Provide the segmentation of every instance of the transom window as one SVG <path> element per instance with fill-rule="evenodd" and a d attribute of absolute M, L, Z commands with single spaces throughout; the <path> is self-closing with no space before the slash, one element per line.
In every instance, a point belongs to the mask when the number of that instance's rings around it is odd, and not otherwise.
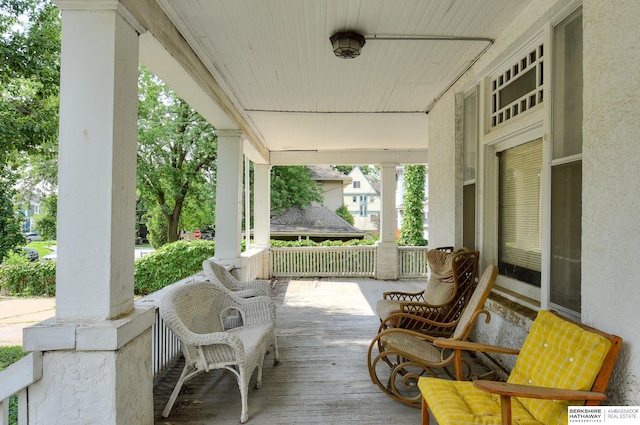
<path fill-rule="evenodd" d="M 491 96 L 492 102 L 491 127 L 495 127 L 528 110 L 539 104 L 543 101 L 543 85 L 544 81 L 543 64 L 544 47 L 541 43 L 499 75 L 495 76 L 491 81 Z"/>

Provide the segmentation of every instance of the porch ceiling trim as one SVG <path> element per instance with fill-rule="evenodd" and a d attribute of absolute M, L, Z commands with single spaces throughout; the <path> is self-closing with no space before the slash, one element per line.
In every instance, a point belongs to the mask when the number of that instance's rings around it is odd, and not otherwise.
<path fill-rule="evenodd" d="M 221 109 L 229 119 L 211 123 L 217 129 L 240 129 L 253 147 L 252 151 L 258 153 L 262 160 L 256 159 L 260 162 L 266 161 L 269 157 L 269 153 L 260 137 L 248 122 L 241 110 L 239 110 L 220 84 L 203 63 L 155 0 L 121 0 L 123 4 L 134 17 L 158 42 L 169 55 L 162 55 L 168 60 L 176 62 L 176 67 L 180 67 L 185 71 L 180 76 L 162 71 L 152 63 L 150 69 L 162 78 L 172 79 L 164 82 L 173 88 L 186 86 L 184 82 L 175 81 L 173 77 L 183 78 L 187 77 L 209 97 L 213 105 L 211 107 Z M 203 109 L 201 101 L 192 105 L 199 113 L 202 109 L 205 115 L 211 117 L 211 112 Z M 177 93 L 182 96 L 191 104 L 189 96 L 190 90 Z M 146 43 L 141 47 L 148 47 L 150 43 Z M 227 128 L 233 123 L 233 128 Z"/>

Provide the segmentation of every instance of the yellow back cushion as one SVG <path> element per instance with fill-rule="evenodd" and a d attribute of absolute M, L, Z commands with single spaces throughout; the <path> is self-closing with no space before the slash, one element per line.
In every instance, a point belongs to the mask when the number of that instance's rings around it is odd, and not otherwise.
<path fill-rule="evenodd" d="M 585 330 L 560 318 L 548 311 L 540 311 L 522 348 L 508 382 L 519 384 L 578 390 L 590 390 L 612 344 L 607 338 Z M 567 408 L 568 402 L 519 398 L 520 401 L 538 421 L 547 424 L 567 424 Z"/>

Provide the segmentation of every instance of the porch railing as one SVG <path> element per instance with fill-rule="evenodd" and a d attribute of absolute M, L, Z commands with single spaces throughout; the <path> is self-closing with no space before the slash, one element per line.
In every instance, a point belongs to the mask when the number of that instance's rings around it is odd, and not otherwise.
<path fill-rule="evenodd" d="M 333 276 L 354 277 L 374 277 L 376 269 L 376 246 L 355 246 L 353 247 L 317 247 L 271 248 L 271 277 L 329 277 Z M 27 423 L 27 388 L 42 378 L 42 352 L 33 352 L 0 373 L 0 425 L 8 425 L 9 400 L 12 395 L 18 394 L 18 424 Z M 152 330 L 152 369 L 154 378 L 174 361 L 181 351 L 179 340 L 164 323 L 159 313 L 160 302 L 168 287 L 137 300 L 136 304 L 155 307 L 155 320 Z M 425 277 L 427 273 L 426 247 L 398 247 L 399 277 Z M 176 285 L 203 278 L 203 273 L 198 273 L 172 285 Z"/>
<path fill-rule="evenodd" d="M 376 249 L 372 246 L 356 246 L 352 247 L 313 247 L 271 248 L 271 277 L 305 277 L 328 276 L 363 277 L 373 277 L 375 273 L 375 259 Z"/>
<path fill-rule="evenodd" d="M 153 306 L 155 310 L 155 320 L 151 330 L 152 334 L 152 371 L 154 378 L 158 375 L 178 357 L 181 353 L 180 341 L 171 330 L 167 327 L 160 314 L 159 307 L 163 296 L 170 287 L 166 287 L 158 291 L 136 300 L 136 304 L 146 306 Z M 199 273 L 181 280 L 169 286 L 183 284 L 198 279 L 204 278 L 203 273 Z"/>
<path fill-rule="evenodd" d="M 283 277 L 331 277 L 335 276 L 352 277 L 375 277 L 376 265 L 376 246 L 355 246 L 351 247 L 297 247 L 271 248 L 271 276 L 276 278 Z M 427 253 L 428 247 L 398 247 L 399 278 L 408 278 L 426 277 L 428 273 Z"/>
<path fill-rule="evenodd" d="M 11 397 L 16 393 L 18 405 L 17 418 L 18 424 L 27 424 L 27 393 L 28 387 L 38 381 L 42 378 L 42 352 L 33 352 L 14 363 L 0 373 L 0 381 L 2 384 L 0 387 L 0 425 L 7 425 L 9 422 L 9 406 Z"/>
<path fill-rule="evenodd" d="M 410 278 L 425 277 L 428 275 L 427 248 L 426 246 L 403 246 L 398 248 L 398 263 L 399 277 L 404 278 Z"/>

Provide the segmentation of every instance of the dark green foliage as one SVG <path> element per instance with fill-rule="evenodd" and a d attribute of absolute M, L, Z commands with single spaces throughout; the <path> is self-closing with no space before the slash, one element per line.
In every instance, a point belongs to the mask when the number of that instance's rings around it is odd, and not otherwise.
<path fill-rule="evenodd" d="M 16 296 L 55 296 L 56 268 L 56 261 L 43 261 L 29 262 L 25 261 L 13 262 L 4 265 L 0 270 L 0 286 L 8 292 L 8 294 Z"/>
<path fill-rule="evenodd" d="M 423 236 L 424 214 L 426 167 L 423 165 L 407 165 L 405 169 L 404 183 L 405 191 L 403 199 L 403 214 L 400 238 L 400 243 L 409 246 L 426 246 L 427 242 Z"/>
<path fill-rule="evenodd" d="M 25 243 L 20 234 L 21 217 L 14 213 L 12 202 L 16 195 L 13 189 L 17 177 L 16 170 L 28 155 L 37 153 L 43 146 L 56 144 L 58 132 L 60 33 L 59 9 L 49 1 L 35 0 L 0 0 L 0 77 L 0 262 L 13 248 Z"/>
<path fill-rule="evenodd" d="M 271 205 L 272 213 L 277 215 L 294 206 L 305 208 L 309 206 L 314 202 L 322 202 L 322 194 L 315 181 L 311 179 L 309 168 L 302 166 L 273 166 L 271 172 Z"/>
<path fill-rule="evenodd" d="M 342 205 L 335 211 L 338 216 L 339 216 L 350 224 L 353 225 L 354 223 L 354 219 L 353 215 L 349 212 L 348 208 L 344 205 Z"/>
<path fill-rule="evenodd" d="M 189 242 L 185 241 L 178 241 L 163 246 L 159 249 L 136 260 L 135 269 L 135 294 L 140 295 L 145 295 L 158 290 L 175 282 L 201 271 L 203 261 L 213 256 L 215 252 L 215 241 L 198 240 Z"/>
<path fill-rule="evenodd" d="M 59 82 L 61 27 L 58 8 L 49 1 L 33 0 L 0 0 L 0 7 L 5 13 L 0 14 L 0 82 L 0 158 L 8 153 L 12 153 L 32 150 L 43 144 L 57 141 L 58 127 Z M 26 17 L 27 23 L 19 24 Z"/>
<path fill-rule="evenodd" d="M 0 261 L 1 263 L 8 253 L 14 250 L 16 246 L 23 245 L 25 240 L 21 233 L 21 223 L 22 219 L 21 215 L 14 210 L 12 200 L 13 196 L 15 192 L 12 188 L 14 180 L 9 172 L 3 172 L 1 164 L 0 167 Z"/>
<path fill-rule="evenodd" d="M 45 240 L 55 240 L 57 231 L 57 194 L 52 194 L 42 199 L 40 206 L 40 214 L 36 215 L 35 220 L 35 227 Z"/>
<path fill-rule="evenodd" d="M 22 347 L 16 346 L 12 347 L 0 347 L 0 371 L 5 369 L 11 364 L 16 362 L 29 353 L 23 352 Z"/>

